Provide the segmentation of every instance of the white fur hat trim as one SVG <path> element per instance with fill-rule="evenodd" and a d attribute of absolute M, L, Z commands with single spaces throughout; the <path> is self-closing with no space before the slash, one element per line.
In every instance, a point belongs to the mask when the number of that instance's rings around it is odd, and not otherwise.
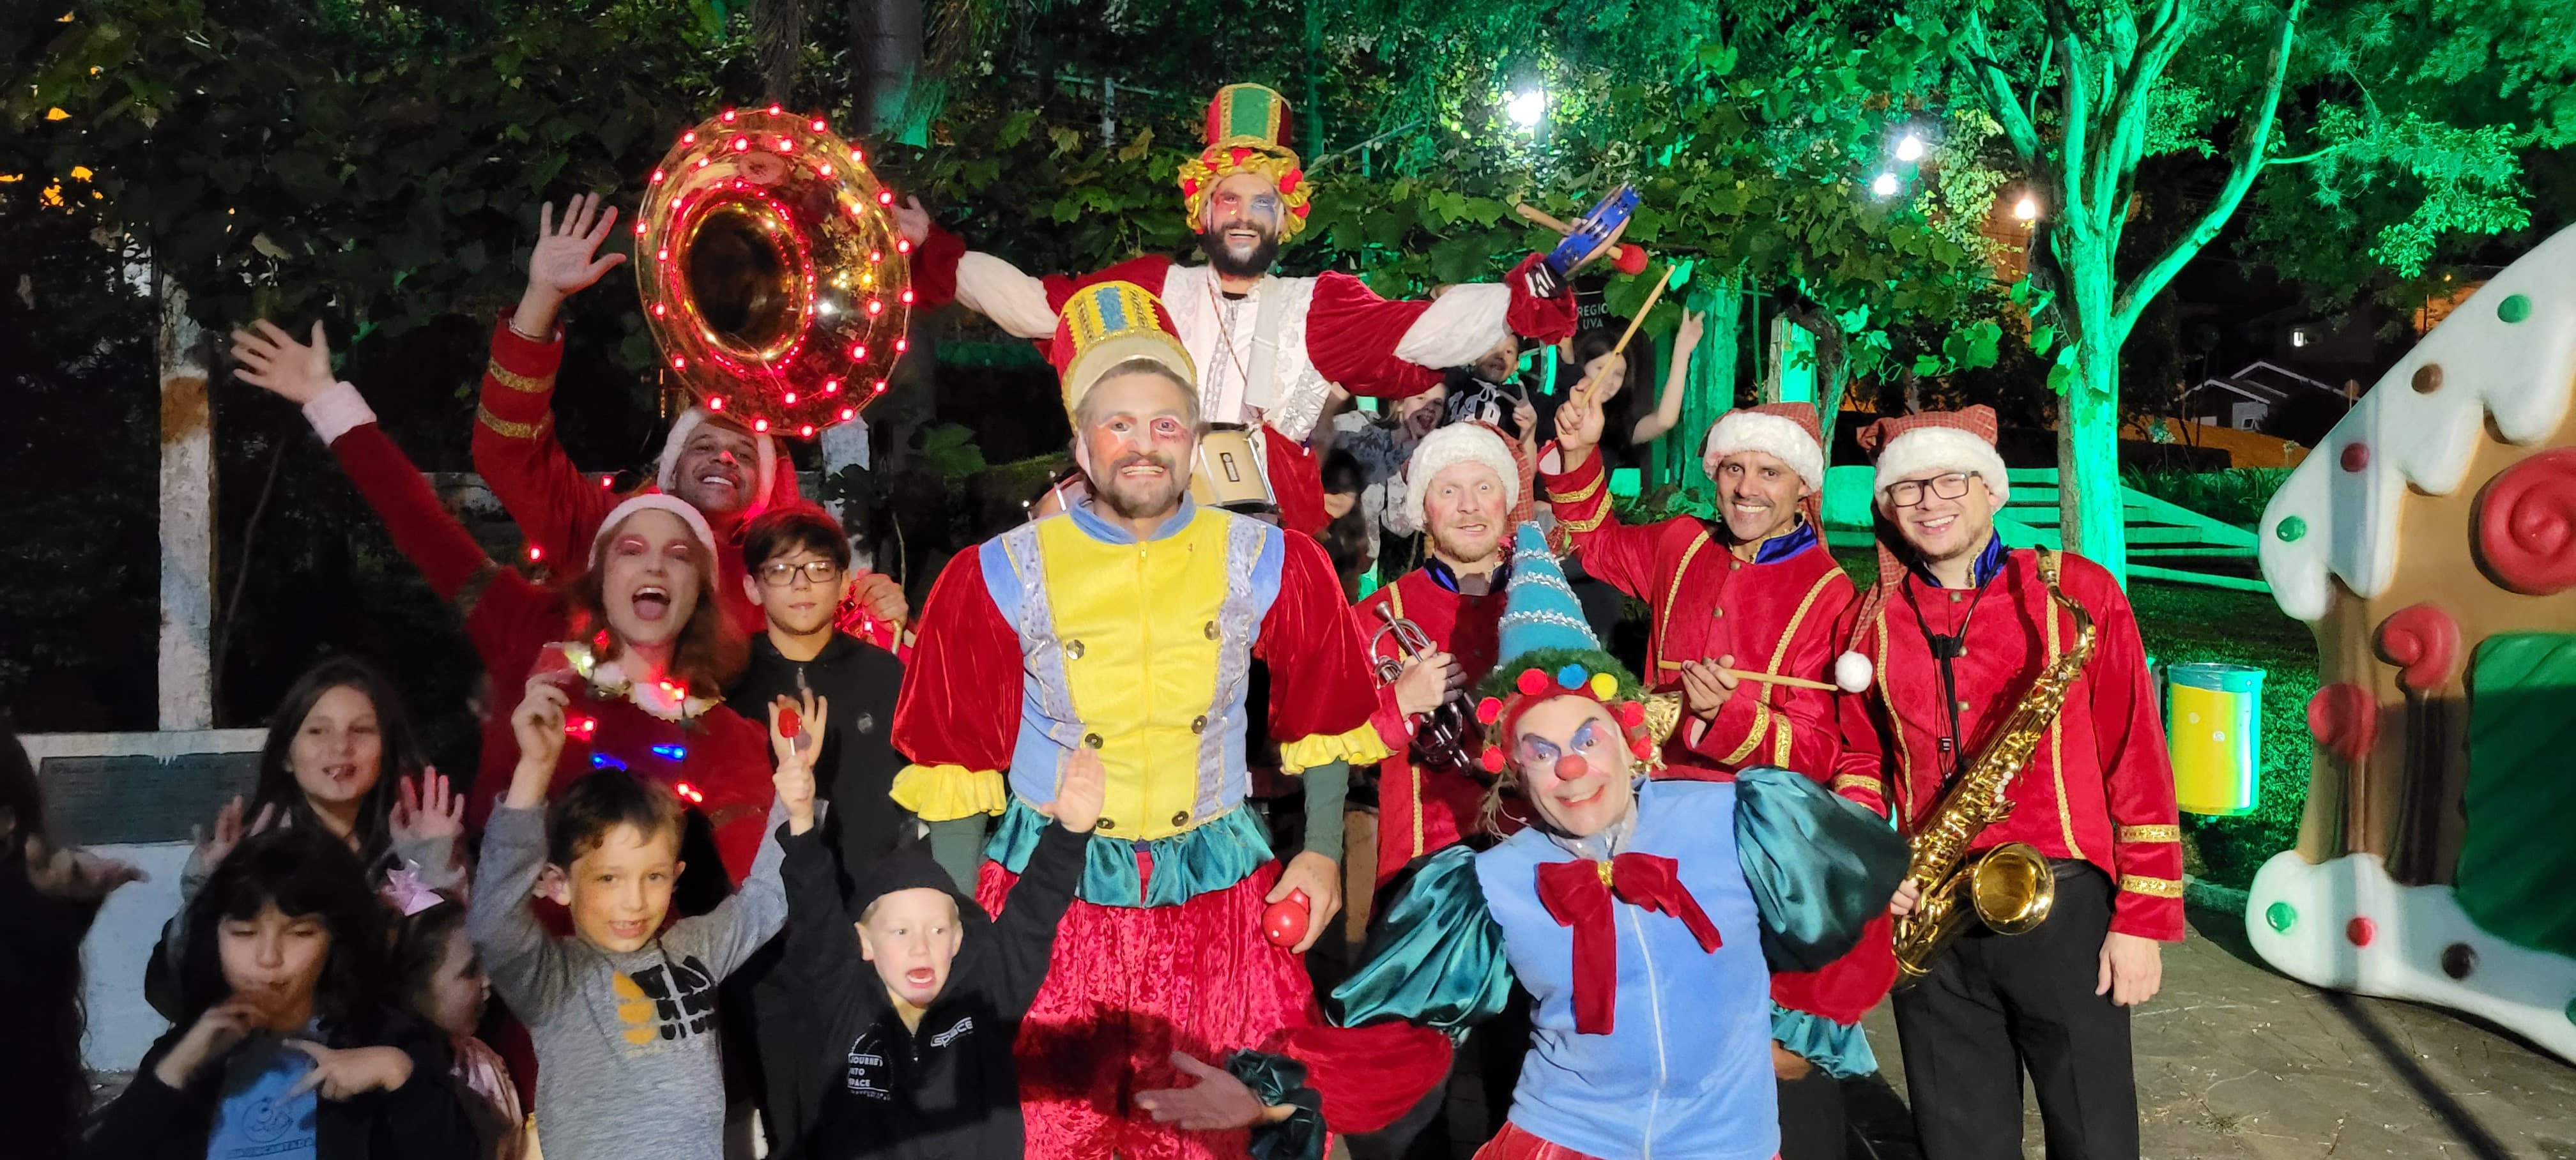
<path fill-rule="evenodd" d="M 1932 470 L 1961 471 L 1984 477 L 1998 509 L 2009 500 L 2009 479 L 2006 465 L 1995 447 L 1971 432 L 1948 427 L 1924 426 L 1906 432 L 1882 448 L 1877 459 L 1874 483 L 1874 503 L 1883 503 L 1885 488 L 1897 481 Z"/>
<path fill-rule="evenodd" d="M 646 509 L 666 511 L 680 518 L 702 546 L 713 552 L 716 542 L 710 527 L 702 513 L 685 501 L 665 493 L 649 492 L 632 496 L 615 507 L 602 522 L 591 546 L 592 565 L 597 566 L 602 549 L 613 531 L 628 517 Z"/>
<path fill-rule="evenodd" d="M 1712 426 L 1704 443 L 1703 468 L 1709 471 L 1718 460 L 1741 451 L 1760 451 L 1774 456 L 1794 470 L 1810 489 L 1822 491 L 1824 460 L 1822 448 L 1799 424 L 1783 416 L 1748 410 L 1732 410 Z"/>
<path fill-rule="evenodd" d="M 1427 529 L 1422 502 L 1433 478 L 1444 469 L 1460 463 L 1476 463 L 1490 468 L 1501 479 L 1506 512 L 1519 503 L 1519 464 L 1502 437 L 1485 427 L 1470 423 L 1458 423 L 1435 429 L 1420 441 L 1409 460 L 1405 475 L 1406 488 L 1402 501 L 1404 517 L 1417 529 Z"/>

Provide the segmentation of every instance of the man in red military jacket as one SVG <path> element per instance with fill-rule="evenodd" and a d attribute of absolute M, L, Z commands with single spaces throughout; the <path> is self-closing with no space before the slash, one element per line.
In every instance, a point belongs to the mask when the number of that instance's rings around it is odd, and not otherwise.
<path fill-rule="evenodd" d="M 545 562 L 582 560 L 604 516 L 627 496 L 590 482 L 566 454 L 553 426 L 552 399 L 565 344 L 559 318 L 562 303 L 626 260 L 622 254 L 596 255 L 617 219 L 617 211 L 586 193 L 572 198 L 559 225 L 545 205 L 526 289 L 518 306 L 496 321 L 471 444 L 475 468 L 521 529 L 534 559 Z M 794 468 L 767 433 L 754 433 L 720 413 L 693 406 L 676 418 L 657 462 L 653 489 L 680 497 L 705 517 L 717 540 L 717 575 L 729 577 L 748 574 L 741 557 L 741 531 L 752 516 L 798 495 Z M 894 648 L 894 631 L 908 613 L 900 586 L 881 574 L 858 573 L 854 589 L 883 647 Z M 738 585 L 726 583 L 712 594 L 749 636 L 765 632 L 766 616 Z"/>
<path fill-rule="evenodd" d="M 1612 514 L 1600 457 L 1593 453 L 1603 427 L 1601 403 L 1579 387 L 1559 411 L 1556 461 L 1542 463 L 1547 491 L 1588 572 L 1648 604 L 1654 617 L 1646 668 L 1651 689 L 1680 692 L 1686 717 L 1665 749 L 1669 777 L 1726 778 L 1745 766 L 1783 766 L 1824 784 L 1832 779 L 1839 748 L 1834 692 L 1738 678 L 1738 670 L 1816 680 L 1828 675 L 1855 591 L 1823 543 L 1817 509 L 1824 466 L 1820 422 L 1809 403 L 1779 403 L 1731 411 L 1709 430 L 1702 465 L 1718 490 L 1719 521 L 1680 517 L 1644 527 L 1626 527 Z M 1845 1117 L 1837 1078 L 1871 1073 L 1877 1065 L 1859 1021 L 1895 981 L 1887 924 L 1882 919 L 1845 958 L 1820 971 L 1777 974 L 1773 980 L 1773 1032 L 1784 1160 L 1842 1155 Z"/>
<path fill-rule="evenodd" d="M 2030 761 L 2008 786 L 2012 812 L 1977 835 L 1975 850 L 2014 840 L 2032 844 L 2057 864 L 2054 910 L 2038 928 L 2009 938 L 1974 928 L 1939 954 L 1923 981 L 1896 994 L 1895 1009 L 1915 1122 L 1928 1160 L 2018 1155 L 2022 1140 L 2021 1071 L 2030 1072 L 2051 1154 L 2134 1158 L 2140 1149 L 2128 1010 L 2156 994 L 2161 978 L 2159 943 L 2183 938 L 2182 871 L 2175 793 L 2157 703 L 2133 611 L 2110 573 L 2081 557 L 2056 555 L 2061 587 L 2098 625 L 2097 648 Z M 1900 828 L 1911 835 L 1935 809 L 1946 782 L 1971 762 L 2041 671 L 2075 640 L 2074 619 L 2049 598 L 2040 550 L 2007 550 L 1992 525 L 2010 490 L 1990 408 L 1882 419 L 1863 433 L 1862 445 L 1875 450 L 1881 578 L 1856 611 L 1852 652 L 1836 667 L 1873 673 L 1872 687 L 1842 703 L 1845 748 L 1835 784 L 1863 801 L 1891 798 Z M 1893 906 L 1904 914 L 1919 900 L 1909 884 Z"/>

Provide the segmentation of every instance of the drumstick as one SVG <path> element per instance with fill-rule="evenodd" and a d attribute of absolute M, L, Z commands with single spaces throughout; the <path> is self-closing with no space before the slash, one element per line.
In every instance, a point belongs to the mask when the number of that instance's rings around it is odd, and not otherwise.
<path fill-rule="evenodd" d="M 1644 320 L 1659 300 L 1664 289 L 1671 279 L 1672 269 L 1669 265 L 1650 290 L 1644 302 L 1635 313 L 1626 329 L 1610 353 L 1615 356 L 1622 354 Z"/>
<path fill-rule="evenodd" d="M 1722 671 L 1740 680 L 1832 692 L 1841 692 L 1839 688 L 1831 683 L 1803 678 L 1769 674 L 1722 667 Z"/>

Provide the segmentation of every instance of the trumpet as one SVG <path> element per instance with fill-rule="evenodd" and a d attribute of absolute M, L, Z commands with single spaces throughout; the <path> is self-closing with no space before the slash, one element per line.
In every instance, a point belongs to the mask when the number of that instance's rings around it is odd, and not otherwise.
<path fill-rule="evenodd" d="M 1408 756 L 1416 765 L 1433 768 L 1481 769 L 1469 759 L 1469 739 L 1475 735 L 1474 710 L 1466 690 L 1453 691 L 1447 700 L 1431 711 L 1415 715 L 1418 723 Z M 1408 662 L 1439 650 L 1419 625 L 1381 605 L 1375 610 L 1385 623 L 1372 638 L 1370 647 L 1380 688 L 1390 686 L 1401 677 Z M 1380 644 L 1391 637 L 1394 643 L 1393 656 L 1380 656 Z"/>

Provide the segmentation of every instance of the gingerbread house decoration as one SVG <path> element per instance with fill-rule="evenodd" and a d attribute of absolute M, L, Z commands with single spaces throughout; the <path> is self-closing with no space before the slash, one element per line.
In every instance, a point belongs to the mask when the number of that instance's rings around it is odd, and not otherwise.
<path fill-rule="evenodd" d="M 2319 646 L 2320 688 L 2307 713 L 2318 744 L 2299 842 L 2260 869 L 2246 916 L 2254 948 L 2283 972 L 2320 986 L 2436 1004 L 2482 1016 L 2572 1060 L 2576 1053 L 2576 837 L 2576 541 L 2576 229 L 2552 237 L 2468 298 L 2365 396 L 2280 489 L 2261 521 L 2260 565 L 2282 609 L 2312 626 Z"/>

